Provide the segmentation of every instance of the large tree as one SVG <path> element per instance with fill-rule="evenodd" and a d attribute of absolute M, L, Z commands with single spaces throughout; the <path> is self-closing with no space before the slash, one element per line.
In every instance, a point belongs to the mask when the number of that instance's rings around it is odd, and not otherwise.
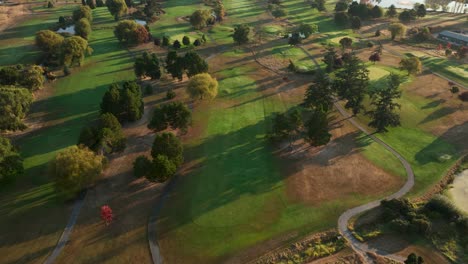
<path fill-rule="evenodd" d="M 343 37 L 345 38 L 341 38 L 339 42 L 343 50 L 344 49 L 351 48 L 352 46 L 353 41 L 352 39 L 348 37 Z"/>
<path fill-rule="evenodd" d="M 377 5 L 375 6 L 371 9 L 370 13 L 373 18 L 379 18 L 383 16 L 383 9 Z"/>
<path fill-rule="evenodd" d="M 32 90 L 36 90 L 42 88 L 45 80 L 44 75 L 44 71 L 42 67 L 37 65 L 23 65 L 19 64 L 14 66 L 7 66 L 0 69 L 0 85 L 13 86 L 20 86 Z"/>
<path fill-rule="evenodd" d="M 172 129 L 179 129 L 185 133 L 187 129 L 191 122 L 191 113 L 187 106 L 181 102 L 171 102 L 155 108 L 153 112 L 153 115 L 147 127 L 157 132 L 165 130 L 169 127 Z"/>
<path fill-rule="evenodd" d="M 420 6 L 419 4 L 416 10 L 416 15 L 419 17 L 425 17 L 426 15 L 426 8 L 424 4 L 420 4 Z"/>
<path fill-rule="evenodd" d="M 62 63 L 67 66 L 71 66 L 75 64 L 81 65 L 84 59 L 85 55 L 91 53 L 91 49 L 88 45 L 88 42 L 80 36 L 71 36 L 73 37 L 66 38 L 63 42 L 61 49 Z"/>
<path fill-rule="evenodd" d="M 106 3 L 106 5 L 110 13 L 114 16 L 115 20 L 118 20 L 124 15 L 128 12 L 128 8 L 125 2 L 125 0 L 107 0 Z"/>
<path fill-rule="evenodd" d="M 311 34 L 319 32 L 318 31 L 318 26 L 315 24 L 302 24 L 298 27 L 297 31 L 305 35 L 306 38 L 308 38 Z"/>
<path fill-rule="evenodd" d="M 389 25 L 388 30 L 390 31 L 391 35 L 391 39 L 394 40 L 398 35 L 401 39 L 402 38 L 405 36 L 406 32 L 406 26 L 400 23 L 393 23 Z"/>
<path fill-rule="evenodd" d="M 387 127 L 395 127 L 400 125 L 400 118 L 399 114 L 394 111 L 401 106 L 394 101 L 401 97 L 401 91 L 398 89 L 401 83 L 401 79 L 398 75 L 394 74 L 389 74 L 387 86 L 377 89 L 371 93 L 371 105 L 375 108 L 367 113 L 371 117 L 371 121 L 369 122 L 369 126 L 377 129 L 377 132 L 388 132 Z"/>
<path fill-rule="evenodd" d="M 136 45 L 144 43 L 149 40 L 149 33 L 145 27 L 137 23 L 133 20 L 124 20 L 119 22 L 114 31 L 114 33 L 118 40 L 123 43 L 129 45 Z"/>
<path fill-rule="evenodd" d="M 90 7 L 88 6 L 80 6 L 79 8 L 73 11 L 73 21 L 78 22 L 80 19 L 85 18 L 90 22 L 94 21 L 93 20 L 92 11 Z"/>
<path fill-rule="evenodd" d="M 326 65 L 326 70 L 327 72 L 331 72 L 338 68 L 342 67 L 342 63 L 341 57 L 340 59 L 336 50 L 333 46 L 330 46 L 326 48 L 326 52 L 324 55 L 323 61 Z"/>
<path fill-rule="evenodd" d="M 183 161 L 183 148 L 182 144 L 178 138 L 172 133 L 168 133 L 164 132 L 165 133 L 157 134 L 154 140 L 151 152 L 151 157 L 155 158 L 159 155 L 167 156 L 169 160 L 174 163 L 177 167 L 181 165 Z"/>
<path fill-rule="evenodd" d="M 166 59 L 166 69 L 171 75 L 174 79 L 177 78 L 180 82 L 183 78 L 183 76 L 185 69 L 185 62 L 184 57 L 182 57 L 178 56 L 176 51 L 169 51 L 169 52 Z"/>
<path fill-rule="evenodd" d="M 36 33 L 35 42 L 38 47 L 43 51 L 48 54 L 57 56 L 60 52 L 60 48 L 64 40 L 63 36 L 57 33 L 50 30 L 41 30 Z"/>
<path fill-rule="evenodd" d="M 331 81 L 329 77 L 325 72 L 319 71 L 315 77 L 314 84 L 309 86 L 305 93 L 304 106 L 317 110 L 327 112 L 332 109 L 333 101 L 333 90 L 331 86 Z"/>
<path fill-rule="evenodd" d="M 397 16 L 398 14 L 398 13 L 395 6 L 392 4 L 389 8 L 386 13 L 386 17 L 387 16 L 391 18 L 393 18 Z"/>
<path fill-rule="evenodd" d="M 66 199 L 70 199 L 76 197 L 76 195 L 84 189 L 91 186 L 97 179 L 101 175 L 103 168 L 104 157 L 97 155 L 87 148 L 85 147 L 72 146 L 60 152 L 50 163 L 50 174 L 55 178 L 55 185 L 59 195 Z"/>
<path fill-rule="evenodd" d="M 335 75 L 335 79 L 332 84 L 332 86 L 337 93 L 340 98 L 346 100 L 345 108 L 351 109 L 354 115 L 355 114 L 359 113 L 363 107 L 362 103 L 368 88 L 369 82 L 369 72 L 363 62 L 358 59 L 354 54 L 347 61 L 342 69 L 338 71 Z"/>
<path fill-rule="evenodd" d="M 405 70 L 407 71 L 408 75 L 412 74 L 415 75 L 421 72 L 422 70 L 422 64 L 418 57 L 409 57 L 401 59 L 401 60 L 399 64 L 400 65 L 400 69 Z"/>
<path fill-rule="evenodd" d="M 25 129 L 27 125 L 24 125 L 22 121 L 25 117 L 32 103 L 33 99 L 31 92 L 26 89 L 22 88 L 4 87 L 0 87 L 0 131 L 5 130 L 12 130 L 12 131 Z"/>
<path fill-rule="evenodd" d="M 218 92 L 218 84 L 217 80 L 207 73 L 203 73 L 194 76 L 189 80 L 186 91 L 192 99 L 211 99 L 215 98 Z"/>
<path fill-rule="evenodd" d="M 196 29 L 201 29 L 207 26 L 209 22 L 210 19 L 212 19 L 211 15 L 211 11 L 207 9 L 203 9 L 205 10 L 196 10 L 190 17 L 190 22 L 192 26 Z"/>
<path fill-rule="evenodd" d="M 105 113 L 100 116 L 99 120 L 97 125 L 93 126 L 87 126 L 82 129 L 78 142 L 79 145 L 84 145 L 94 151 L 101 153 L 109 153 L 123 151 L 126 145 L 126 138 L 123 132 L 121 125 L 118 120 L 113 114 L 109 113 Z"/>
<path fill-rule="evenodd" d="M 411 253 L 404 262 L 406 264 L 424 264 L 424 261 L 422 257 L 420 256 L 415 255 L 417 254 Z"/>
<path fill-rule="evenodd" d="M 275 113 L 272 120 L 272 129 L 268 136 L 271 139 L 275 141 L 280 141 L 291 137 L 299 132 L 299 130 L 303 124 L 302 123 L 301 112 L 296 108 L 295 108 L 285 113 Z"/>
<path fill-rule="evenodd" d="M 24 173 L 23 161 L 19 154 L 15 148 L 11 143 L 9 139 L 0 136 L 0 187 L 5 184 L 9 183 L 15 180 L 16 178 Z"/>
<path fill-rule="evenodd" d="M 208 72 L 208 63 L 200 56 L 196 53 L 192 51 L 185 53 L 184 60 L 184 66 L 186 73 L 188 77 L 191 77 L 195 75 Z"/>
<path fill-rule="evenodd" d="M 151 78 L 152 79 L 160 79 L 161 77 L 161 71 L 159 61 L 156 54 L 154 53 L 149 54 L 146 52 L 144 52 L 141 57 L 137 57 L 135 61 L 134 66 L 135 73 L 137 77 L 142 77 L 147 76 Z"/>
<path fill-rule="evenodd" d="M 249 26 L 245 24 L 240 24 L 242 25 L 237 25 L 234 30 L 233 37 L 234 41 L 239 45 L 241 45 L 247 43 L 249 40 L 250 27 Z"/>
<path fill-rule="evenodd" d="M 328 120 L 327 113 L 320 111 L 312 111 L 308 119 L 305 124 L 306 132 L 305 139 L 310 145 L 315 146 L 320 146 L 325 145 L 331 140 L 331 135 L 328 131 Z"/>
<path fill-rule="evenodd" d="M 109 89 L 104 95 L 101 104 L 101 113 L 111 113 L 115 116 L 122 121 L 128 121 L 132 122 L 140 119 L 143 113 L 144 105 L 142 99 L 142 95 L 140 86 L 136 82 L 132 81 L 127 81 L 123 83 L 122 88 L 119 88 L 118 84 L 112 84 Z"/>
<path fill-rule="evenodd" d="M 83 18 L 81 19 L 75 23 L 75 35 L 80 36 L 85 39 L 87 39 L 91 32 L 91 27 L 90 22 L 85 18 Z"/>

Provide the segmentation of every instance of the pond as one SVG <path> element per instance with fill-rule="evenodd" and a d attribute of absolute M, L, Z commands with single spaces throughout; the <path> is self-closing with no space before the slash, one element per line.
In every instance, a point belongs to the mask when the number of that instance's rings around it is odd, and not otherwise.
<path fill-rule="evenodd" d="M 59 33 L 68 33 L 74 35 L 75 33 L 75 27 L 76 26 L 72 25 L 64 28 L 61 28 L 55 32 Z"/>
<path fill-rule="evenodd" d="M 138 19 L 135 19 L 135 22 L 141 25 L 145 26 L 147 23 L 146 21 Z"/>
<path fill-rule="evenodd" d="M 449 191 L 450 195 L 453 199 L 454 203 L 461 209 L 468 213 L 468 169 L 466 170 L 465 170 L 455 177 L 453 184 L 453 189 L 452 187 Z"/>

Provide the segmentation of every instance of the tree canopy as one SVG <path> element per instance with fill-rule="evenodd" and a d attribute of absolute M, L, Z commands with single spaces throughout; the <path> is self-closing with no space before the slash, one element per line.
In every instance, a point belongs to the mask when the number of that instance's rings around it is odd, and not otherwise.
<path fill-rule="evenodd" d="M 312 111 L 308 119 L 305 124 L 306 132 L 305 140 L 311 145 L 314 146 L 320 146 L 325 145 L 331 140 L 331 135 L 328 131 L 329 127 L 327 113 L 322 111 Z"/>
<path fill-rule="evenodd" d="M 26 116 L 32 103 L 33 99 L 32 94 L 28 90 L 23 88 L 5 87 L 0 87 L 0 131 L 8 130 L 12 130 L 12 131 L 25 129 L 26 127 L 22 121 Z"/>
<path fill-rule="evenodd" d="M 207 73 L 202 73 L 196 75 L 189 80 L 186 91 L 192 99 L 211 99 L 215 98 L 218 92 L 218 84 L 217 80 Z"/>
<path fill-rule="evenodd" d="M 106 3 L 106 5 L 110 13 L 114 16 L 115 20 L 119 20 L 120 18 L 121 17 L 128 12 L 128 8 L 124 0 L 107 0 Z"/>
<path fill-rule="evenodd" d="M 333 103 L 333 96 L 334 92 L 331 86 L 331 80 L 327 74 L 321 71 L 315 75 L 314 84 L 310 85 L 307 89 L 305 95 L 304 106 L 314 109 L 314 110 L 327 112 L 332 109 Z"/>
<path fill-rule="evenodd" d="M 75 23 L 75 35 L 80 36 L 85 39 L 88 39 L 88 37 L 92 31 L 91 28 L 90 22 L 85 18 L 83 18 L 81 19 Z"/>
<path fill-rule="evenodd" d="M 50 174 L 54 177 L 56 189 L 60 196 L 66 199 L 70 199 L 76 197 L 76 195 L 84 189 L 92 185 L 102 173 L 103 167 L 104 157 L 97 155 L 87 148 L 85 147 L 72 146 L 60 152 L 50 163 Z"/>
<path fill-rule="evenodd" d="M 136 45 L 144 43 L 149 40 L 149 33 L 145 27 L 137 23 L 133 20 L 124 20 L 119 22 L 114 31 L 114 33 L 118 40 L 128 45 Z"/>
<path fill-rule="evenodd" d="M 165 130 L 169 127 L 172 129 L 181 129 L 182 132 L 186 132 L 187 128 L 191 123 L 191 113 L 187 106 L 181 102 L 171 102 L 155 108 L 153 112 L 153 115 L 147 127 L 157 132 Z"/>
<path fill-rule="evenodd" d="M 94 21 L 93 20 L 92 11 L 90 7 L 88 6 L 80 6 L 79 8 L 73 11 L 73 21 L 78 22 L 80 19 L 85 18 L 90 22 Z"/>
<path fill-rule="evenodd" d="M 66 38 L 63 42 L 61 49 L 62 60 L 63 64 L 67 66 L 71 66 L 75 64 L 81 65 L 83 61 L 86 54 L 90 54 L 92 50 L 88 45 L 88 42 L 80 36 L 71 36 L 73 37 Z"/>
<path fill-rule="evenodd" d="M 35 42 L 38 47 L 45 52 L 51 54 L 58 54 L 60 50 L 60 48 L 64 40 L 63 36 L 57 33 L 50 30 L 41 30 L 36 33 Z"/>
<path fill-rule="evenodd" d="M 332 86 L 337 93 L 340 99 L 345 99 L 346 101 L 345 107 L 353 110 L 353 114 L 359 113 L 363 107 L 362 104 L 369 85 L 369 72 L 364 64 L 353 54 L 347 61 L 342 69 L 336 72 L 334 82 L 333 80 Z"/>
<path fill-rule="evenodd" d="M 124 134 L 121 126 L 117 118 L 113 114 L 109 113 L 105 113 L 100 116 L 99 120 L 97 125 L 93 126 L 87 126 L 82 129 L 78 142 L 78 145 L 82 144 L 86 146 L 92 150 L 101 153 L 109 153 L 123 151 L 126 146 L 126 138 Z"/>
<path fill-rule="evenodd" d="M 24 173 L 23 160 L 20 155 L 15 148 L 11 143 L 9 139 L 0 136 L 0 186 L 7 184 L 15 180 L 16 178 Z"/>
<path fill-rule="evenodd" d="M 391 34 L 391 39 L 394 40 L 398 35 L 401 39 L 402 38 L 405 36 L 406 32 L 406 26 L 400 23 L 392 23 L 388 28 Z"/>
<path fill-rule="evenodd" d="M 149 54 L 148 52 L 144 52 L 141 56 L 137 57 L 134 64 L 135 75 L 138 77 L 142 77 L 147 76 L 151 78 L 152 79 L 160 79 L 161 77 L 161 71 L 159 61 L 156 54 L 154 53 Z"/>
<path fill-rule="evenodd" d="M 184 64 L 187 76 L 190 77 L 197 75 L 197 74 L 206 73 L 208 72 L 208 63 L 200 56 L 196 53 L 192 51 L 185 53 L 184 60 Z"/>
<path fill-rule="evenodd" d="M 132 81 L 127 81 L 123 83 L 122 88 L 120 88 L 118 84 L 112 84 L 109 89 L 104 95 L 101 104 L 101 113 L 111 113 L 115 116 L 121 121 L 127 121 L 132 122 L 140 119 L 143 115 L 144 105 L 142 99 L 142 95 L 140 86 L 136 82 Z"/>
<path fill-rule="evenodd" d="M 401 60 L 399 64 L 400 65 L 400 69 L 405 70 L 407 71 L 408 75 L 412 74 L 415 75 L 421 72 L 422 70 L 422 64 L 418 57 L 409 57 L 401 59 Z"/>
<path fill-rule="evenodd" d="M 23 65 L 20 64 L 12 66 L 7 66 L 0 69 L 0 85 L 11 86 L 19 86 L 22 88 L 27 88 L 32 91 L 42 88 L 45 80 L 44 75 L 44 71 L 42 67 L 37 65 Z"/>
<path fill-rule="evenodd" d="M 387 127 L 394 127 L 400 125 L 400 119 L 399 115 L 394 111 L 401 106 L 394 101 L 401 97 L 401 91 L 399 90 L 399 86 L 401 83 L 401 78 L 397 75 L 392 73 L 388 78 L 387 86 L 377 89 L 371 93 L 371 105 L 375 108 L 367 113 L 371 117 L 371 121 L 369 122 L 369 126 L 377 129 L 377 132 L 388 132 Z"/>
<path fill-rule="evenodd" d="M 212 18 L 211 13 L 211 11 L 207 9 L 202 9 L 204 10 L 197 10 L 193 13 L 192 14 L 189 19 L 192 26 L 196 29 L 201 29 L 207 26 Z"/>
<path fill-rule="evenodd" d="M 242 25 L 237 25 L 234 30 L 233 37 L 234 41 L 239 45 L 241 45 L 247 43 L 249 40 L 250 27 L 249 26 L 245 24 L 240 24 Z"/>

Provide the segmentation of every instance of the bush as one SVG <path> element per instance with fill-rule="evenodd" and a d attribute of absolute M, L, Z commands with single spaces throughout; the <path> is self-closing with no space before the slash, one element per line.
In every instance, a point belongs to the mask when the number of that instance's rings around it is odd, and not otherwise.
<path fill-rule="evenodd" d="M 186 132 L 191 123 L 191 113 L 187 106 L 181 102 L 173 102 L 162 105 L 154 108 L 153 114 L 149 123 L 148 128 L 158 132 L 165 130 L 170 127 L 172 129 L 180 129 L 184 133 Z"/>
<path fill-rule="evenodd" d="M 149 173 L 152 169 L 152 164 L 150 160 L 145 156 L 138 156 L 134 162 L 133 165 L 133 173 L 135 177 L 139 178 L 145 176 L 145 177 L 149 175 L 151 173 Z"/>
<path fill-rule="evenodd" d="M 145 27 L 139 24 L 132 20 L 124 20 L 119 22 L 114 31 L 114 33 L 118 40 L 128 45 L 136 45 L 144 43 L 149 40 L 149 33 Z"/>
<path fill-rule="evenodd" d="M 193 44 L 195 45 L 193 46 L 200 46 L 201 44 L 201 43 L 200 39 L 196 39 Z"/>
<path fill-rule="evenodd" d="M 166 99 L 169 100 L 174 99 L 176 97 L 176 93 L 172 90 L 174 89 L 169 89 L 166 93 Z"/>
<path fill-rule="evenodd" d="M 459 95 L 459 99 L 465 102 L 468 102 L 468 91 L 467 91 L 465 92 L 464 92 Z"/>

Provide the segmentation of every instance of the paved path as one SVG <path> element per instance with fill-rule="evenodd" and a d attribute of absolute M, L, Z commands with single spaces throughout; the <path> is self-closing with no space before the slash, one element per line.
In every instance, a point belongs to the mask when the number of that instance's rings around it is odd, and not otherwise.
<path fill-rule="evenodd" d="M 379 206 L 381 200 L 399 198 L 408 193 L 414 185 L 414 173 L 408 161 L 400 154 L 390 146 L 378 138 L 373 135 L 365 128 L 361 125 L 352 117 L 348 113 L 338 102 L 334 102 L 335 106 L 342 116 L 346 118 L 349 122 L 360 130 L 376 142 L 392 153 L 396 157 L 399 159 L 406 171 L 407 177 L 407 181 L 401 189 L 395 193 L 389 196 L 345 211 L 338 219 L 338 230 L 349 243 L 353 249 L 355 251 L 364 258 L 367 263 L 374 263 L 367 255 L 367 252 L 371 252 L 397 261 L 405 261 L 402 257 L 390 254 L 385 252 L 370 248 L 367 244 L 359 241 L 354 237 L 348 227 L 348 223 L 351 218 L 369 210 Z M 315 64 L 320 71 L 320 66 L 312 55 L 303 46 L 299 46 Z"/>
<path fill-rule="evenodd" d="M 72 213 L 66 226 L 54 250 L 50 256 L 45 260 L 44 264 L 52 264 L 60 254 L 63 249 L 68 241 L 69 241 L 69 237 L 72 231 L 84 202 L 86 195 L 86 191 L 85 191 L 83 192 L 82 192 L 74 203 Z"/>

